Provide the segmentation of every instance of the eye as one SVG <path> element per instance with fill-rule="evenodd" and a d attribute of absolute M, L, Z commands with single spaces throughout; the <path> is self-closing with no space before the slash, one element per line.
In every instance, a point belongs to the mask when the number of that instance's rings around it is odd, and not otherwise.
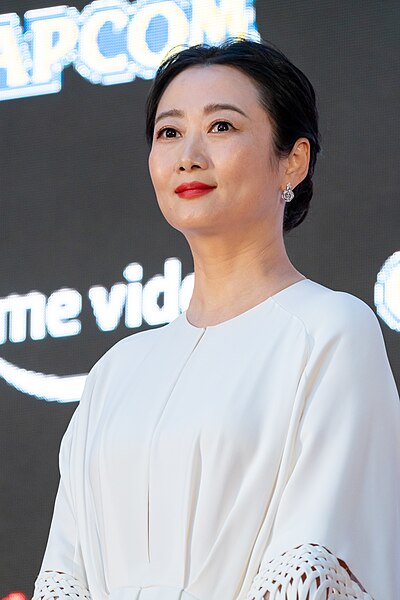
<path fill-rule="evenodd" d="M 229 128 L 233 128 L 233 127 L 230 122 L 224 121 L 218 121 L 212 125 L 212 129 L 210 130 L 214 130 L 217 126 L 217 131 L 220 132 L 230 131 L 229 130 Z"/>
<path fill-rule="evenodd" d="M 164 137 L 165 138 L 175 138 L 176 136 L 177 130 L 171 127 L 164 127 L 159 130 L 156 135 L 156 138 Z M 165 135 L 162 134 L 166 133 L 165 134 Z M 172 135 L 169 134 L 172 133 Z"/>

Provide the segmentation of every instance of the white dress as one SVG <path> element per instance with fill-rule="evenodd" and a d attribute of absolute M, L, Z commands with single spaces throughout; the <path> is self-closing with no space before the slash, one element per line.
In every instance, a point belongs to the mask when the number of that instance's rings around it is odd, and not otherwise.
<path fill-rule="evenodd" d="M 378 320 L 368 305 L 346 292 L 336 292 L 306 278 L 290 286 L 243 313 L 217 325 L 201 329 L 189 323 L 185 313 L 163 327 L 133 334 L 117 343 L 94 366 L 87 379 L 84 393 L 62 440 L 60 451 L 60 480 L 47 547 L 35 586 L 34 599 L 153 600 L 261 600 L 268 591 L 270 599 L 301 600 L 349 599 L 400 600 L 400 404 Z M 353 580 L 339 559 L 345 562 L 358 583 Z"/>

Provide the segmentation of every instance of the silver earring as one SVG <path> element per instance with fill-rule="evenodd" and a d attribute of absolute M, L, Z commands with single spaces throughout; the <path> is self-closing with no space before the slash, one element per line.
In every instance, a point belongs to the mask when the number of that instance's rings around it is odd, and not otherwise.
<path fill-rule="evenodd" d="M 283 199 L 287 202 L 289 202 L 294 198 L 294 194 L 290 183 L 287 183 L 286 188 L 281 194 L 282 198 Z"/>

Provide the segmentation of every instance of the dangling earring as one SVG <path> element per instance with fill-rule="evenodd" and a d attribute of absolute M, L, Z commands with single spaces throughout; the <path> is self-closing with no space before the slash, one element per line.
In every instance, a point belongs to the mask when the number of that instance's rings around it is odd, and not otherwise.
<path fill-rule="evenodd" d="M 286 188 L 282 193 L 281 196 L 286 202 L 290 202 L 294 197 L 294 192 L 293 194 L 292 188 L 290 183 L 287 183 Z"/>

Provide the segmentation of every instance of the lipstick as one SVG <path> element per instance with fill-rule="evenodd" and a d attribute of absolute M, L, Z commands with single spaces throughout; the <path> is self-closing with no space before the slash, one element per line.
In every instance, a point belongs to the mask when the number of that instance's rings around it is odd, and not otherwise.
<path fill-rule="evenodd" d="M 196 181 L 184 183 L 179 186 L 175 189 L 175 193 L 177 193 L 179 197 L 184 198 L 195 198 L 202 195 L 206 194 L 213 190 L 217 186 L 210 186 L 204 183 Z"/>

